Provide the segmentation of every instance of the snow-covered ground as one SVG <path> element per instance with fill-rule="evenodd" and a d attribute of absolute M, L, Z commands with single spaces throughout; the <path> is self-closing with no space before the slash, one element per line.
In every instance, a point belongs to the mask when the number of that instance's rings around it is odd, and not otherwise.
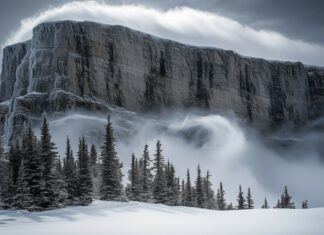
<path fill-rule="evenodd" d="M 202 209 L 181 207 L 171 207 L 162 205 L 133 202 L 109 202 L 95 201 L 92 205 L 85 207 L 72 207 L 50 211 L 29 213 L 25 211 L 0 211 L 0 235 L 7 235 L 106 235 L 195 235 L 232 235 L 236 234 L 243 235 L 247 234 L 252 235 L 324 235 L 324 208 L 309 209 L 305 210 L 299 209 L 294 210 L 276 209 L 260 209 L 237 211 L 215 211 Z"/>

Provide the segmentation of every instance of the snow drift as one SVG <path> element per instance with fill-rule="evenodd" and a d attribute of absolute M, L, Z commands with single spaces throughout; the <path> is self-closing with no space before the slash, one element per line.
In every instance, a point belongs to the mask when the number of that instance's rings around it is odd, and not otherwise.
<path fill-rule="evenodd" d="M 181 234 L 192 235 L 197 235 L 201 234 L 208 235 L 220 234 L 225 235 L 238 235 L 253 234 L 272 235 L 276 234 L 287 235 L 322 235 L 324 230 L 324 226 L 322 222 L 324 218 L 324 208 L 302 210 L 276 209 L 262 209 L 235 211 L 216 211 L 203 209 L 180 207 L 170 207 L 162 205 L 133 202 L 124 203 L 120 202 L 111 202 L 95 201 L 92 205 L 85 207 L 71 207 L 36 213 L 31 213 L 23 211 L 0 211 L 0 234 L 7 235 L 41 235 L 45 234 L 50 235 L 75 235 L 86 235 L 90 234 L 103 235 L 123 235 L 136 234 L 149 235 L 153 234 L 158 235 L 177 235 Z"/>

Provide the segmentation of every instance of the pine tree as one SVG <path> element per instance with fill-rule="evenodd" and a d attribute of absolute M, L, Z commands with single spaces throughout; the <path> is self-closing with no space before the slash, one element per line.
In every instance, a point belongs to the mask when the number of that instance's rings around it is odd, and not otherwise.
<path fill-rule="evenodd" d="M 151 171 L 150 162 L 151 162 L 148 149 L 148 145 L 146 144 L 143 151 L 142 160 L 143 163 L 141 168 L 142 178 L 141 180 L 142 184 L 142 200 L 146 202 L 147 201 L 149 201 L 152 196 L 152 192 L 151 194 L 152 188 L 152 175 Z"/>
<path fill-rule="evenodd" d="M 285 197 L 283 193 L 280 198 L 280 208 L 285 208 L 285 201 L 284 203 L 285 199 L 284 197 Z"/>
<path fill-rule="evenodd" d="M 62 177 L 63 172 L 62 165 L 62 161 L 60 156 L 59 155 L 56 163 L 56 171 L 60 178 Z"/>
<path fill-rule="evenodd" d="M 96 191 L 98 191 L 99 185 L 99 179 L 100 164 L 98 164 L 98 156 L 97 152 L 96 147 L 93 143 L 91 146 L 90 153 L 90 155 L 91 171 L 93 179 L 93 184 Z"/>
<path fill-rule="evenodd" d="M 228 204 L 226 208 L 226 210 L 233 210 L 234 208 L 232 202 Z"/>
<path fill-rule="evenodd" d="M 57 153 L 55 150 L 55 144 L 52 142 L 50 133 L 49 132 L 49 126 L 46 117 L 44 117 L 43 122 L 41 129 L 41 133 L 39 145 L 39 154 L 41 158 L 42 162 L 42 179 L 44 186 L 42 192 L 41 206 L 44 208 L 54 208 L 59 207 L 59 199 L 61 199 L 61 193 L 58 187 L 58 173 L 56 172 L 57 168 Z"/>
<path fill-rule="evenodd" d="M 138 161 L 135 157 L 134 152 L 132 155 L 131 165 L 131 169 L 128 172 L 128 176 L 130 183 L 127 188 L 126 190 L 127 194 L 127 197 L 131 200 L 136 201 L 140 201 L 141 197 L 140 198 L 141 190 L 141 185 L 142 187 L 140 180 L 139 166 Z"/>
<path fill-rule="evenodd" d="M 190 207 L 194 206 L 193 200 L 192 189 L 190 175 L 189 169 L 187 169 L 187 177 L 185 189 L 184 194 L 184 201 L 183 205 L 186 206 Z"/>
<path fill-rule="evenodd" d="M 197 178 L 195 183 L 196 193 L 196 206 L 200 208 L 204 208 L 206 207 L 205 198 L 205 194 L 203 184 L 203 180 L 201 176 L 201 172 L 200 167 L 198 164 L 197 171 Z"/>
<path fill-rule="evenodd" d="M 220 191 L 221 190 L 217 189 L 216 197 L 217 209 L 220 210 Z"/>
<path fill-rule="evenodd" d="M 193 187 L 191 188 L 192 198 L 192 207 L 197 207 L 196 202 L 196 191 L 195 187 Z"/>
<path fill-rule="evenodd" d="M 23 209 L 28 209 L 32 204 L 31 196 L 29 192 L 29 188 L 27 187 L 27 183 L 25 179 L 25 174 L 26 164 L 24 163 L 25 161 L 23 156 L 21 160 L 21 165 L 17 182 L 17 188 L 16 193 L 12 196 L 12 200 L 10 200 L 10 205 L 12 208 Z"/>
<path fill-rule="evenodd" d="M 291 202 L 292 196 L 289 195 L 287 186 L 285 186 L 284 193 L 282 195 L 280 205 L 281 203 L 281 208 L 284 208 L 295 209 L 295 206 L 293 202 Z"/>
<path fill-rule="evenodd" d="M 175 169 L 173 165 L 168 161 L 166 169 L 167 183 L 167 200 L 166 204 L 174 206 L 178 204 L 178 195 L 179 197 L 178 183 L 177 185 L 178 180 L 175 175 Z"/>
<path fill-rule="evenodd" d="M 78 181 L 75 161 L 73 157 L 73 151 L 72 151 L 69 138 L 67 136 L 66 146 L 66 150 L 64 162 L 63 167 L 63 176 L 67 193 L 67 200 L 68 200 L 67 204 L 70 205 L 76 204 L 78 195 L 78 187 L 77 183 Z"/>
<path fill-rule="evenodd" d="M 244 202 L 246 202 L 244 197 L 241 185 L 239 185 L 239 193 L 237 198 L 238 204 L 237 209 L 245 209 L 246 207 L 246 203 Z"/>
<path fill-rule="evenodd" d="M 220 186 L 218 191 L 217 194 L 217 209 L 220 210 L 225 210 L 226 208 L 225 192 L 223 188 L 223 186 L 222 182 L 220 182 Z"/>
<path fill-rule="evenodd" d="M 181 190 L 180 177 L 176 177 L 176 192 L 175 194 L 177 199 L 176 200 L 176 205 L 180 206 L 181 204 L 182 206 L 182 199 Z"/>
<path fill-rule="evenodd" d="M 253 202 L 251 191 L 249 187 L 248 190 L 248 191 L 246 199 L 247 205 L 247 209 L 253 209 L 254 207 L 254 200 Z"/>
<path fill-rule="evenodd" d="M 180 205 L 183 206 L 185 205 L 185 194 L 186 196 L 185 191 L 185 182 L 186 181 L 182 180 L 181 187 L 181 196 Z"/>
<path fill-rule="evenodd" d="M 55 164 L 54 178 L 56 179 L 55 188 L 56 192 L 58 192 L 57 197 L 57 199 L 56 199 L 59 204 L 60 207 L 62 207 L 66 205 L 67 203 L 67 199 L 68 195 L 64 179 L 63 167 L 61 159 L 61 157 L 59 156 Z"/>
<path fill-rule="evenodd" d="M 95 166 L 97 162 L 97 157 L 98 159 L 97 155 L 97 151 L 96 148 L 94 144 L 91 145 L 90 156 L 91 166 Z"/>
<path fill-rule="evenodd" d="M 266 197 L 265 198 L 264 203 L 261 208 L 264 209 L 268 209 L 269 208 L 268 203 Z"/>
<path fill-rule="evenodd" d="M 19 142 L 17 140 L 16 144 L 12 144 L 10 147 L 8 155 L 8 179 L 9 185 L 7 194 L 5 198 L 5 203 L 6 207 L 11 207 L 11 205 L 14 201 L 13 200 L 14 195 L 17 193 L 18 187 L 18 182 L 20 169 L 21 163 L 21 154 Z"/>
<path fill-rule="evenodd" d="M 90 161 L 88 152 L 88 148 L 86 143 L 84 137 L 80 140 L 79 144 L 78 159 L 78 197 L 81 204 L 82 205 L 87 205 L 92 202 L 92 181 L 90 169 Z"/>
<path fill-rule="evenodd" d="M 206 208 L 211 209 L 216 209 L 216 205 L 215 194 L 212 188 L 212 183 L 210 181 L 210 174 L 208 170 L 205 178 L 204 179 L 204 186 L 206 198 Z"/>
<path fill-rule="evenodd" d="M 106 132 L 104 138 L 104 143 L 102 147 L 102 165 L 101 169 L 102 181 L 100 187 L 100 200 L 113 200 L 117 201 L 122 199 L 123 188 L 122 183 L 122 175 L 121 171 L 122 165 L 119 161 L 115 147 L 115 141 L 112 124 L 108 115 L 108 122 L 106 126 Z"/>
<path fill-rule="evenodd" d="M 158 203 L 166 203 L 167 201 L 167 181 L 165 171 L 165 167 L 164 158 L 162 154 L 162 150 L 160 141 L 157 141 L 156 148 L 156 152 L 154 155 L 155 157 L 153 163 L 153 169 L 155 170 L 155 174 L 153 184 L 153 197 L 155 202 Z"/>
<path fill-rule="evenodd" d="M 276 206 L 273 207 L 277 209 L 282 208 L 281 205 L 280 199 L 278 199 L 277 202 Z"/>
<path fill-rule="evenodd" d="M 42 180 L 43 175 L 42 168 L 42 160 L 38 150 L 37 141 L 30 124 L 23 138 L 22 145 L 22 154 L 23 158 L 20 177 L 21 177 L 18 189 L 19 191 L 16 196 L 16 200 L 15 204 L 21 209 L 27 209 L 31 211 L 36 211 L 41 210 L 42 204 L 43 183 Z"/>
<path fill-rule="evenodd" d="M 308 201 L 306 200 L 302 202 L 302 209 L 308 209 Z"/>

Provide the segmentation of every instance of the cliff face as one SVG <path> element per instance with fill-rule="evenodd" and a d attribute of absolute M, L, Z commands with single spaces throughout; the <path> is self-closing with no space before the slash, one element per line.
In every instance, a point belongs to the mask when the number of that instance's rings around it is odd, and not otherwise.
<path fill-rule="evenodd" d="M 31 117 L 37 118 L 43 112 L 54 114 L 72 110 L 87 110 L 104 113 L 108 108 L 107 104 L 113 104 L 129 110 L 141 112 L 168 107 L 197 107 L 213 110 L 232 110 L 240 116 L 246 117 L 256 124 L 266 128 L 275 125 L 279 125 L 287 121 L 299 125 L 308 120 L 321 116 L 324 111 L 324 69 L 306 67 L 301 63 L 277 62 L 260 59 L 242 57 L 234 52 L 211 48 L 194 47 L 155 37 L 120 26 L 110 26 L 88 22 L 78 22 L 65 21 L 52 23 L 44 23 L 34 28 L 32 40 L 4 48 L 0 90 L 0 120 L 7 133 L 13 134 Z"/>

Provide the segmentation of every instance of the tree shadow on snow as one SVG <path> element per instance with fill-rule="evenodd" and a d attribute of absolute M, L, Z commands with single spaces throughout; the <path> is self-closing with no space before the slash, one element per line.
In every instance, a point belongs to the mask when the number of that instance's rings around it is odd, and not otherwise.
<path fill-rule="evenodd" d="M 146 212 L 158 212 L 170 214 L 190 214 L 194 215 L 204 213 L 204 210 L 199 209 L 176 206 L 177 207 L 168 206 L 157 204 L 134 202 L 108 202 L 94 201 L 91 205 L 87 206 L 72 206 L 60 209 L 57 209 L 40 212 L 30 212 L 21 210 L 9 211 L 0 211 L 0 225 L 8 223 L 14 223 L 18 221 L 26 223 L 29 220 L 36 222 L 50 222 L 56 219 L 60 220 L 75 221 L 82 219 L 86 219 L 88 217 L 92 217 L 96 216 L 101 217 L 110 217 L 117 213 L 137 213 L 145 211 Z"/>

